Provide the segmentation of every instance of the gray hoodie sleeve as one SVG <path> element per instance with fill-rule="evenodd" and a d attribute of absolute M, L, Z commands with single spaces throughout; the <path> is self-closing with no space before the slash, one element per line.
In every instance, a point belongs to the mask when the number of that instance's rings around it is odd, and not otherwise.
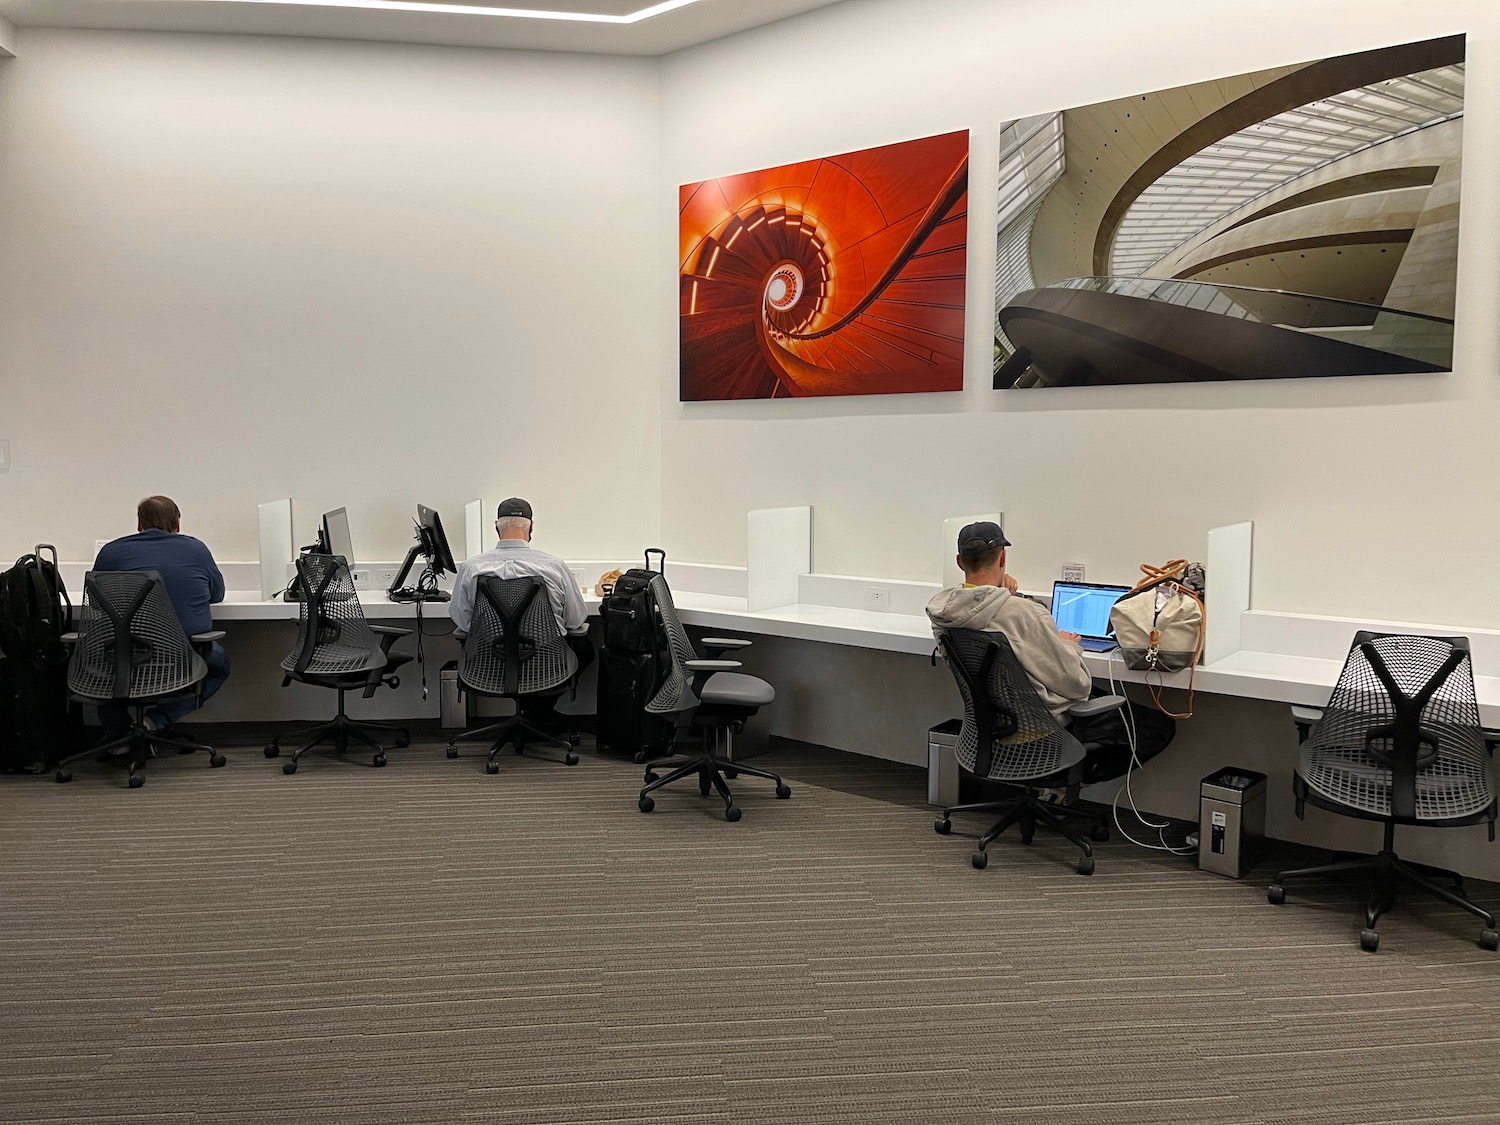
<path fill-rule="evenodd" d="M 999 627 L 1005 632 L 1017 657 L 1050 709 L 1059 717 L 1065 713 L 1068 704 L 1089 698 L 1092 682 L 1079 647 L 1061 637 L 1054 619 L 1041 605 L 1024 599 L 1011 597 L 1006 601 L 991 627 Z"/>

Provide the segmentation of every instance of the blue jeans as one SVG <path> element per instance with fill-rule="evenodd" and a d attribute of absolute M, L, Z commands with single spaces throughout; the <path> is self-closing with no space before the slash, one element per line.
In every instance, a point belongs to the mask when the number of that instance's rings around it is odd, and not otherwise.
<path fill-rule="evenodd" d="M 179 721 L 199 707 L 199 701 L 195 692 L 168 699 L 148 709 L 145 714 L 157 729 L 164 729 Z M 207 675 L 202 685 L 202 697 L 205 701 L 220 689 L 229 676 L 230 664 L 226 653 L 221 644 L 214 641 L 203 654 L 207 665 Z M 108 731 L 124 731 L 130 724 L 129 714 L 125 706 L 113 702 L 99 706 L 100 724 Z"/>

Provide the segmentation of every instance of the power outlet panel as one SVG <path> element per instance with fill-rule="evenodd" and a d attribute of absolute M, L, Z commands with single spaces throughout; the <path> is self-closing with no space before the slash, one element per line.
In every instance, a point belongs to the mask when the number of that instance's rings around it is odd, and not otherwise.
<path fill-rule="evenodd" d="M 889 611 L 891 604 L 891 592 L 889 587 L 879 586 L 868 586 L 865 592 L 865 604 L 868 609 L 883 611 Z"/>
<path fill-rule="evenodd" d="M 1068 582 L 1085 582 L 1085 563 L 1062 563 L 1060 573 L 1061 580 Z"/>
<path fill-rule="evenodd" d="M 10 443 L 8 439 L 0 439 L 0 472 L 4 472 L 9 471 L 11 459 L 10 454 Z"/>

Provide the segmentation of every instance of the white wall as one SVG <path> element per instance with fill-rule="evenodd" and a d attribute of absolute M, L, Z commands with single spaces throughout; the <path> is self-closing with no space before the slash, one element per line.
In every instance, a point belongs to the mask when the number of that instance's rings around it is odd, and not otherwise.
<path fill-rule="evenodd" d="M 631 556 L 657 535 L 659 488 L 657 292 L 647 277 L 658 239 L 657 66 L 655 61 L 289 39 L 25 30 L 17 56 L 0 67 L 0 437 L 11 440 L 13 470 L 0 476 L 0 561 L 47 539 L 68 559 L 92 559 L 94 540 L 133 531 L 135 501 L 157 491 L 179 500 L 186 530 L 207 540 L 220 559 L 255 559 L 257 502 L 293 495 L 301 542 L 325 509 L 346 504 L 361 559 L 400 558 L 410 541 L 415 502 L 438 506 L 462 551 L 462 504 L 476 497 L 528 496 L 539 510 L 539 544 L 575 557 Z"/>
<path fill-rule="evenodd" d="M 666 58 L 662 68 L 663 231 L 658 247 L 664 349 L 662 447 L 664 541 L 677 558 L 742 563 L 746 508 L 813 504 L 815 570 L 938 581 L 940 559 L 931 547 L 942 518 L 961 511 L 1005 510 L 1014 571 L 1026 586 L 1045 587 L 1062 561 L 1084 561 L 1095 580 L 1130 580 L 1139 562 L 1202 554 L 1208 528 L 1249 518 L 1256 522 L 1254 604 L 1259 608 L 1500 627 L 1500 583 L 1488 579 L 1500 544 L 1499 348 L 1496 331 L 1499 169 L 1491 159 L 1465 162 L 1455 371 L 1451 374 L 1167 387 L 1074 388 L 1000 393 L 989 389 L 997 127 L 1003 120 L 1267 67 L 1459 32 L 1468 32 L 1465 144 L 1471 157 L 1493 151 L 1500 138 L 1500 9 L 1489 0 L 1364 0 L 1333 3 L 1184 4 L 1177 0 L 923 0 L 854 1 Z M 966 388 L 961 394 L 719 404 L 676 402 L 675 187 L 680 183 L 960 128 L 972 130 Z M 1445 578 L 1463 569 L 1481 577 L 1462 593 Z"/>

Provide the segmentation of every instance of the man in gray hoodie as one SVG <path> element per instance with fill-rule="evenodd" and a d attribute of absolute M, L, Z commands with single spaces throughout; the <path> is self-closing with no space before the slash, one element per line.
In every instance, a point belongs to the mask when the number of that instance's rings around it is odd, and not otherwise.
<path fill-rule="evenodd" d="M 1061 632 L 1050 614 L 1040 604 L 1016 594 L 1017 581 L 1005 573 L 1006 547 L 1010 545 L 997 523 L 984 521 L 966 525 L 959 534 L 957 561 L 965 576 L 965 585 L 940 591 L 926 606 L 935 638 L 946 630 L 969 629 L 1004 633 L 1040 697 L 1059 721 L 1064 721 L 1069 704 L 1090 697 L 1092 684 L 1075 634 Z"/>

